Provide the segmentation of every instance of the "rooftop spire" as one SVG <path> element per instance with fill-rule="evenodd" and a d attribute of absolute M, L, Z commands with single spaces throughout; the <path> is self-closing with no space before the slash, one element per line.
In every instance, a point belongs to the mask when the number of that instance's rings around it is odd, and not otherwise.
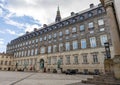
<path fill-rule="evenodd" d="M 60 11 L 59 8 L 59 4 L 58 6 L 57 13 L 56 17 L 55 22 L 59 22 L 61 19 Z"/>

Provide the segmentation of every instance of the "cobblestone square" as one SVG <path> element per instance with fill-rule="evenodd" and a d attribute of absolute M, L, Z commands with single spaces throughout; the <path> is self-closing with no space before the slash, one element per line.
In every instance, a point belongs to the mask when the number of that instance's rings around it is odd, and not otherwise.
<path fill-rule="evenodd" d="M 88 78 L 92 78 L 92 76 L 86 75 L 71 75 L 59 74 L 47 73 L 43 73 L 27 72 L 12 72 L 4 71 L 0 71 L 0 85 L 85 85 L 80 83 L 82 79 L 83 80 L 86 80 Z"/>

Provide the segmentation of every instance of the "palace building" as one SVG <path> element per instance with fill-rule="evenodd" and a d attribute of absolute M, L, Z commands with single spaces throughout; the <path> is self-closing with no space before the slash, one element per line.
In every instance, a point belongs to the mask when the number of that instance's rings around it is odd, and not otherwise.
<path fill-rule="evenodd" d="M 110 34 L 108 21 L 104 7 L 100 4 L 96 6 L 93 5 L 95 4 L 90 4 L 90 8 L 89 8 L 78 13 L 71 12 L 71 14 L 69 17 L 62 19 L 61 16 L 60 11 L 58 6 L 58 8 L 56 17 L 54 23 L 48 25 L 44 24 L 42 28 L 38 29 L 35 28 L 33 32 L 27 32 L 23 35 L 13 40 L 9 43 L 8 42 L 6 53 L 8 53 L 14 55 L 13 63 L 14 63 L 13 67 L 15 71 L 15 69 L 29 71 L 41 71 L 52 72 L 56 70 L 61 69 L 62 71 L 66 71 L 70 69 L 73 69 L 79 72 L 85 73 L 92 72 L 97 72 L 104 73 L 104 60 L 106 56 L 104 45 L 105 42 L 109 42 L 111 51 L 111 55 L 113 55 L 113 51 Z"/>
<path fill-rule="evenodd" d="M 13 70 L 13 66 L 12 68 L 13 64 L 12 61 L 13 63 L 13 56 L 10 54 L 0 53 L 0 70 L 6 70 L 4 71 L 9 70 L 7 71 Z"/>

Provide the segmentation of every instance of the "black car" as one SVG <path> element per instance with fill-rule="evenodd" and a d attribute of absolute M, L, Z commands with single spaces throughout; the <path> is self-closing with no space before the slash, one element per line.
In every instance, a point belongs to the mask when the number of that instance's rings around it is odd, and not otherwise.
<path fill-rule="evenodd" d="M 77 71 L 72 69 L 68 69 L 66 72 L 66 76 L 68 73 L 70 75 L 78 73 L 77 72 Z"/>

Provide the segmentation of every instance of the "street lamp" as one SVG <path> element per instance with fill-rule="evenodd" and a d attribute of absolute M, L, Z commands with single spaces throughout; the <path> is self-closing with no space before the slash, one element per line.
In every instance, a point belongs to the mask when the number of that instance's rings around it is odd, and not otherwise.
<path fill-rule="evenodd" d="M 110 59 L 111 58 L 110 51 L 109 42 L 105 42 L 107 43 L 104 43 L 106 53 L 107 59 Z"/>

